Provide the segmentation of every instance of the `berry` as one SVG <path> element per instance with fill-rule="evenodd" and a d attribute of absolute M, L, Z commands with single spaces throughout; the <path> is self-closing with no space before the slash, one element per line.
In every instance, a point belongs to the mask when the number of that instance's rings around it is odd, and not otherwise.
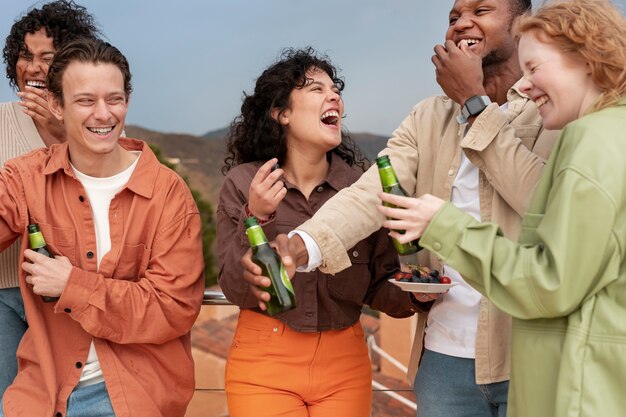
<path fill-rule="evenodd" d="M 407 276 L 407 278 L 400 279 L 404 282 L 420 283 L 439 284 L 450 284 L 451 282 L 450 278 L 441 274 L 438 270 L 434 269 L 430 269 L 424 266 L 420 266 L 408 265 L 411 269 L 411 273 L 402 272 L 396 273 L 394 277 L 399 274 L 404 274 L 401 276 Z"/>
<path fill-rule="evenodd" d="M 393 275 L 393 278 L 397 281 L 406 282 L 410 282 L 411 277 L 412 279 L 412 274 L 407 272 L 399 271 Z"/>

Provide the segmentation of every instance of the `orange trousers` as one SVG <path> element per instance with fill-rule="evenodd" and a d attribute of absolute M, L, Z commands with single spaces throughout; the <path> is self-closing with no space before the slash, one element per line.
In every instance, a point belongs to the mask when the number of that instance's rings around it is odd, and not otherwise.
<path fill-rule="evenodd" d="M 372 379 L 371 366 L 363 330 L 359 321 L 348 329 L 308 333 L 294 331 L 278 320 L 247 310 L 241 310 L 236 331 L 227 361 L 225 385 L 230 416 L 235 417 L 370 417 L 372 396 Z"/>

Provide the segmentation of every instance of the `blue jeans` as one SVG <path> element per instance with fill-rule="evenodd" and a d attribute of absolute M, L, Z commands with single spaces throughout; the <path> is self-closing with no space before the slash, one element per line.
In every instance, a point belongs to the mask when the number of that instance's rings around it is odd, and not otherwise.
<path fill-rule="evenodd" d="M 459 358 L 425 350 L 416 376 L 413 390 L 416 395 L 418 417 L 506 417 L 508 390 L 508 381 L 482 385 L 477 385 L 475 381 L 475 359 Z"/>
<path fill-rule="evenodd" d="M 76 389 L 71 393 L 68 399 L 66 413 L 65 417 L 116 417 L 112 407 L 106 387 L 105 382 L 99 383 Z M 0 400 L 0 417 L 4 417 L 2 406 L 2 402 Z"/>
<path fill-rule="evenodd" d="M 8 288 L 4 289 L 0 289 L 0 400 L 3 395 L 5 390 L 13 381 L 17 373 L 17 364 L 16 351 L 24 333 L 28 327 L 25 316 L 24 307 L 19 288 Z"/>

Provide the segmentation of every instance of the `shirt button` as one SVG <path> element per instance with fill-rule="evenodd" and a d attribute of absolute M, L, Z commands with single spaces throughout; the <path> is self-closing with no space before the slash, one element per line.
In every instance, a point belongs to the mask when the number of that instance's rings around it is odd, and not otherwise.
<path fill-rule="evenodd" d="M 451 176 L 454 174 L 454 170 L 452 169 L 451 168 L 448 172 L 448 175 Z"/>
<path fill-rule="evenodd" d="M 87 258 L 89 258 L 90 259 L 94 257 L 94 253 L 92 251 L 88 251 L 86 254 Z"/>
<path fill-rule="evenodd" d="M 314 268 L 310 271 L 312 272 L 316 272 L 317 268 Z"/>
<path fill-rule="evenodd" d="M 84 202 L 85 199 L 84 196 L 80 195 L 79 197 L 79 201 L 82 202 Z"/>
<path fill-rule="evenodd" d="M 55 417 L 62 417 L 62 413 L 61 412 L 57 412 L 55 415 Z"/>
<path fill-rule="evenodd" d="M 80 368 L 79 369 L 83 367 L 81 366 L 83 366 L 81 362 L 76 362 L 75 364 L 76 368 Z"/>
<path fill-rule="evenodd" d="M 71 313 L 71 309 L 70 308 L 66 308 L 65 307 L 64 312 L 69 313 Z"/>
<path fill-rule="evenodd" d="M 324 190 L 323 186 L 318 186 L 317 188 L 317 192 L 322 192 Z"/>
<path fill-rule="evenodd" d="M 276 332 L 274 333 L 278 332 L 278 328 L 276 327 L 274 327 L 273 330 L 273 332 Z"/>
<path fill-rule="evenodd" d="M 441 245 L 439 242 L 437 242 L 433 244 L 433 248 L 436 250 L 440 250 L 442 246 Z"/>
<path fill-rule="evenodd" d="M 352 252 L 353 257 L 357 257 L 359 256 L 359 252 L 355 250 L 355 251 Z"/>

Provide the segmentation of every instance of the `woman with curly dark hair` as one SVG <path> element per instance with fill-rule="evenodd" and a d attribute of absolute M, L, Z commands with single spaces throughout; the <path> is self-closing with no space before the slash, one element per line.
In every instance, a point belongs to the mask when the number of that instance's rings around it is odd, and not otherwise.
<path fill-rule="evenodd" d="M 47 70 L 56 50 L 73 40 L 84 37 L 93 37 L 99 34 L 93 18 L 85 8 L 67 0 L 60 0 L 45 4 L 39 9 L 33 8 L 24 16 L 14 23 L 3 47 L 3 56 L 6 67 L 6 76 L 11 87 L 17 90 L 21 100 L 20 104 L 25 113 L 33 119 L 39 134 L 47 145 L 63 140 L 64 131 L 61 123 L 52 116 L 48 110 L 46 98 L 45 81 Z"/>
<path fill-rule="evenodd" d="M 256 216 L 270 241 L 279 233 L 287 233 L 312 215 L 328 199 L 357 180 L 363 172 L 365 161 L 354 144 L 342 130 L 344 104 L 340 94 L 344 84 L 327 58 L 318 56 L 311 48 L 298 50 L 289 49 L 257 79 L 254 92 L 244 97 L 241 113 L 232 123 L 228 139 L 228 154 L 225 160 L 226 179 L 221 191 L 217 211 L 217 238 L 220 286 L 229 300 L 240 307 L 238 325 L 226 366 L 226 391 L 230 416 L 369 416 L 371 408 L 371 366 L 359 316 L 364 303 L 395 317 L 407 317 L 415 312 L 409 295 L 386 280 L 400 267 L 397 254 L 385 230 L 381 229 L 359 243 L 349 251 L 353 266 L 333 277 L 317 270 L 296 273 L 292 282 L 297 298 L 297 308 L 270 317 L 254 295 L 262 290 L 244 280 L 239 260 L 249 247 L 243 221 L 250 216 Z"/>
<path fill-rule="evenodd" d="M 11 86 L 17 90 L 21 101 L 10 103 L 0 103 L 0 167 L 6 161 L 37 148 L 48 146 L 65 140 L 65 131 L 63 125 L 50 112 L 48 108 L 46 86 L 45 82 L 49 66 L 56 51 L 64 45 L 77 38 L 97 36 L 98 32 L 93 18 L 84 8 L 70 1 L 56 1 L 31 9 L 14 23 L 7 38 L 3 51 L 7 77 Z M 19 241 L 0 255 L 0 398 L 17 373 L 17 364 L 16 353 L 17 347 L 27 327 L 19 286 L 17 271 L 20 246 Z"/>

